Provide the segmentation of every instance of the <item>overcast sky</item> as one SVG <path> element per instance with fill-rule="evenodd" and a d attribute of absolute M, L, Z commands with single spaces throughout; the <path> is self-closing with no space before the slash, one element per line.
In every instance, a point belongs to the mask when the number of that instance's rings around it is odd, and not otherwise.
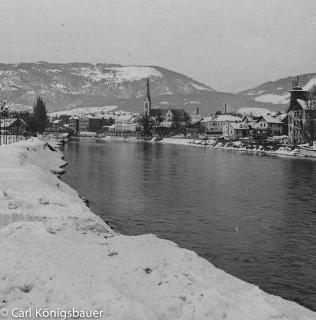
<path fill-rule="evenodd" d="M 234 91 L 251 87 L 265 81 L 301 73 L 316 72 L 316 0 L 144 0 L 0 0 L 0 37 L 1 41 L 0 62 L 33 62 L 43 60 L 50 62 L 109 62 L 125 64 L 159 65 L 183 73 L 222 91 Z"/>

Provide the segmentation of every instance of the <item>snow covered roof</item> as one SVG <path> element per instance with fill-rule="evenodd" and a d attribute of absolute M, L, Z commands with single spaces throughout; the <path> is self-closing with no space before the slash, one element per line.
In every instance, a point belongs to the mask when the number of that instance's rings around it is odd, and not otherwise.
<path fill-rule="evenodd" d="M 116 116 L 115 122 L 125 121 L 126 122 L 135 122 L 137 120 L 137 116 L 136 116 L 133 114 L 125 114 L 121 115 L 117 117 Z"/>
<path fill-rule="evenodd" d="M 204 117 L 201 122 L 208 122 L 213 120 L 214 116 L 207 116 L 209 117 Z"/>
<path fill-rule="evenodd" d="M 303 90 L 309 91 L 310 90 L 314 87 L 316 87 L 316 76 L 314 77 L 307 82 L 303 88 Z"/>
<path fill-rule="evenodd" d="M 298 104 L 302 107 L 303 110 L 306 110 L 307 108 L 307 102 L 306 101 L 301 99 L 297 99 Z"/>
<path fill-rule="evenodd" d="M 2 119 L 0 120 L 1 128 L 7 128 L 9 127 L 17 121 L 17 118 L 9 118 L 5 119 Z M 19 122 L 26 126 L 27 126 L 27 125 L 23 119 L 19 119 Z"/>
<path fill-rule="evenodd" d="M 282 124 L 282 121 L 278 118 L 271 115 L 262 115 L 258 121 L 256 122 L 260 122 L 263 119 L 268 123 Z"/>
<path fill-rule="evenodd" d="M 215 119 L 214 117 L 214 121 L 218 121 L 221 122 L 225 121 L 232 122 L 240 121 L 242 120 L 241 118 L 236 116 L 230 115 L 224 114 L 226 115 L 218 115 Z"/>
<path fill-rule="evenodd" d="M 283 113 L 279 115 L 276 116 L 281 120 L 282 121 L 289 115 L 287 113 Z"/>

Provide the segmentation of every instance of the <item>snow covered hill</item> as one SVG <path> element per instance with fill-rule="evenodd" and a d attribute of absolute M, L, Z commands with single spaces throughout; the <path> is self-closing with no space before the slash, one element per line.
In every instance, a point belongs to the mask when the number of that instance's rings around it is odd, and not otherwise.
<path fill-rule="evenodd" d="M 153 105 L 162 107 L 168 105 L 178 108 L 185 108 L 189 113 L 198 107 L 203 114 L 209 114 L 223 108 L 225 103 L 236 109 L 243 107 L 269 108 L 269 104 L 251 99 L 248 95 L 219 92 L 206 85 L 180 73 L 157 66 L 125 66 L 113 64 L 103 64 L 75 63 L 61 64 L 42 62 L 36 63 L 0 64 L 0 90 L 2 99 L 6 99 L 9 104 L 32 106 L 36 96 L 40 95 L 45 99 L 49 112 L 84 107 L 98 107 L 115 105 L 120 109 L 132 112 L 142 112 L 147 77 L 149 78 Z"/>
<path fill-rule="evenodd" d="M 61 116 L 65 116 L 76 117 L 80 118 L 89 116 L 102 117 L 102 115 L 104 115 L 117 109 L 117 106 L 106 106 L 102 107 L 88 107 L 76 108 L 68 110 L 63 110 L 50 113 L 49 112 L 49 117 L 53 118 L 57 118 Z"/>
<path fill-rule="evenodd" d="M 74 190 L 56 177 L 51 171 L 60 171 L 59 166 L 66 164 L 61 159 L 61 153 L 35 138 L 15 144 L 0 146 L 0 172 L 1 176 L 0 195 L 0 285 L 0 315 L 8 315 L 7 319 L 14 319 L 13 310 L 32 310 L 31 318 L 35 318 L 36 308 L 45 308 L 47 312 L 73 310 L 102 311 L 100 319 L 127 320 L 159 320 L 200 320 L 218 319 L 234 320 L 239 319 L 248 320 L 269 319 L 298 320 L 316 320 L 316 313 L 297 304 L 266 293 L 254 285 L 245 282 L 224 272 L 193 252 L 179 247 L 170 241 L 160 239 L 153 235 L 126 236 L 115 233 L 97 216 L 87 208 Z M 61 317 L 45 316 L 50 319 Z"/>
<path fill-rule="evenodd" d="M 294 76 L 264 83 L 254 88 L 239 92 L 249 97 L 255 101 L 267 103 L 271 103 L 280 106 L 281 109 L 283 105 L 284 106 L 288 106 L 290 101 L 290 95 L 289 90 L 291 90 L 292 85 L 292 81 L 295 77 Z M 316 73 L 311 73 L 309 74 L 305 74 L 299 75 L 299 85 L 302 86 L 306 90 L 311 90 L 316 84 Z"/>

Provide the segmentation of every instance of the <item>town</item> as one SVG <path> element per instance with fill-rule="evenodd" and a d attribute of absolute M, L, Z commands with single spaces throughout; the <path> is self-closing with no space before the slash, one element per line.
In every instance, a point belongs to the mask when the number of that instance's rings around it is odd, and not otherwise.
<path fill-rule="evenodd" d="M 163 108 L 153 106 L 150 90 L 150 79 L 147 77 L 143 109 L 143 113 L 134 113 L 117 110 L 92 108 L 88 112 L 78 115 L 71 115 L 61 112 L 52 113 L 48 115 L 40 115 L 41 119 L 33 120 L 37 111 L 33 110 L 33 116 L 27 112 L 21 113 L 15 112 L 10 114 L 10 108 L 3 101 L 0 115 L 1 143 L 10 143 L 34 133 L 39 132 L 64 141 L 70 136 L 85 136 L 96 137 L 101 140 L 107 137 L 134 137 L 142 141 L 159 141 L 164 138 L 193 139 L 193 143 L 203 145 L 216 144 L 250 149 L 269 150 L 276 150 L 281 147 L 287 147 L 287 150 L 296 150 L 298 145 L 301 155 L 316 156 L 313 147 L 313 143 L 316 138 L 316 86 L 306 90 L 299 86 L 299 80 L 297 76 L 293 81 L 290 91 L 290 102 L 287 111 L 271 112 L 247 112 L 243 114 L 232 111 L 226 104 L 214 114 L 202 116 L 199 111 L 199 106 L 195 106 L 195 112 L 188 113 L 185 109 L 174 108 L 170 106 Z M 39 104 L 46 109 L 44 101 L 38 96 L 35 108 Z"/>

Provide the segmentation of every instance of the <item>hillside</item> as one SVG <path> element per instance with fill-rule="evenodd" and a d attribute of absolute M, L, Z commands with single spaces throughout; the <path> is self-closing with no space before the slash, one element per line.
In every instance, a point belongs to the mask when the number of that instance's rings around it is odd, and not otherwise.
<path fill-rule="evenodd" d="M 285 108 L 289 105 L 290 99 L 290 95 L 289 91 L 292 86 L 292 80 L 296 77 L 288 77 L 273 81 L 266 82 L 254 88 L 242 91 L 239 93 L 250 97 L 254 101 L 267 103 L 271 103 L 280 108 L 280 109 Z M 305 74 L 299 75 L 299 85 L 303 87 L 304 89 L 309 90 L 314 86 L 316 86 L 316 73 Z"/>
<path fill-rule="evenodd" d="M 254 100 L 251 95 L 219 92 L 204 84 L 182 74 L 157 66 L 125 66 L 114 64 L 104 64 L 74 63 L 62 64 L 42 62 L 35 63 L 0 64 L 0 82 L 1 98 L 7 100 L 10 105 L 19 108 L 32 105 L 37 95 L 41 95 L 45 99 L 49 112 L 85 107 L 92 107 L 115 106 L 119 109 L 131 112 L 142 112 L 146 78 L 150 78 L 150 84 L 153 106 L 172 106 L 178 108 L 184 107 L 188 112 L 195 110 L 198 105 L 202 114 L 209 114 L 223 108 L 225 103 L 236 110 L 242 107 L 248 107 L 265 108 L 273 110 L 277 109 L 275 105 Z"/>

